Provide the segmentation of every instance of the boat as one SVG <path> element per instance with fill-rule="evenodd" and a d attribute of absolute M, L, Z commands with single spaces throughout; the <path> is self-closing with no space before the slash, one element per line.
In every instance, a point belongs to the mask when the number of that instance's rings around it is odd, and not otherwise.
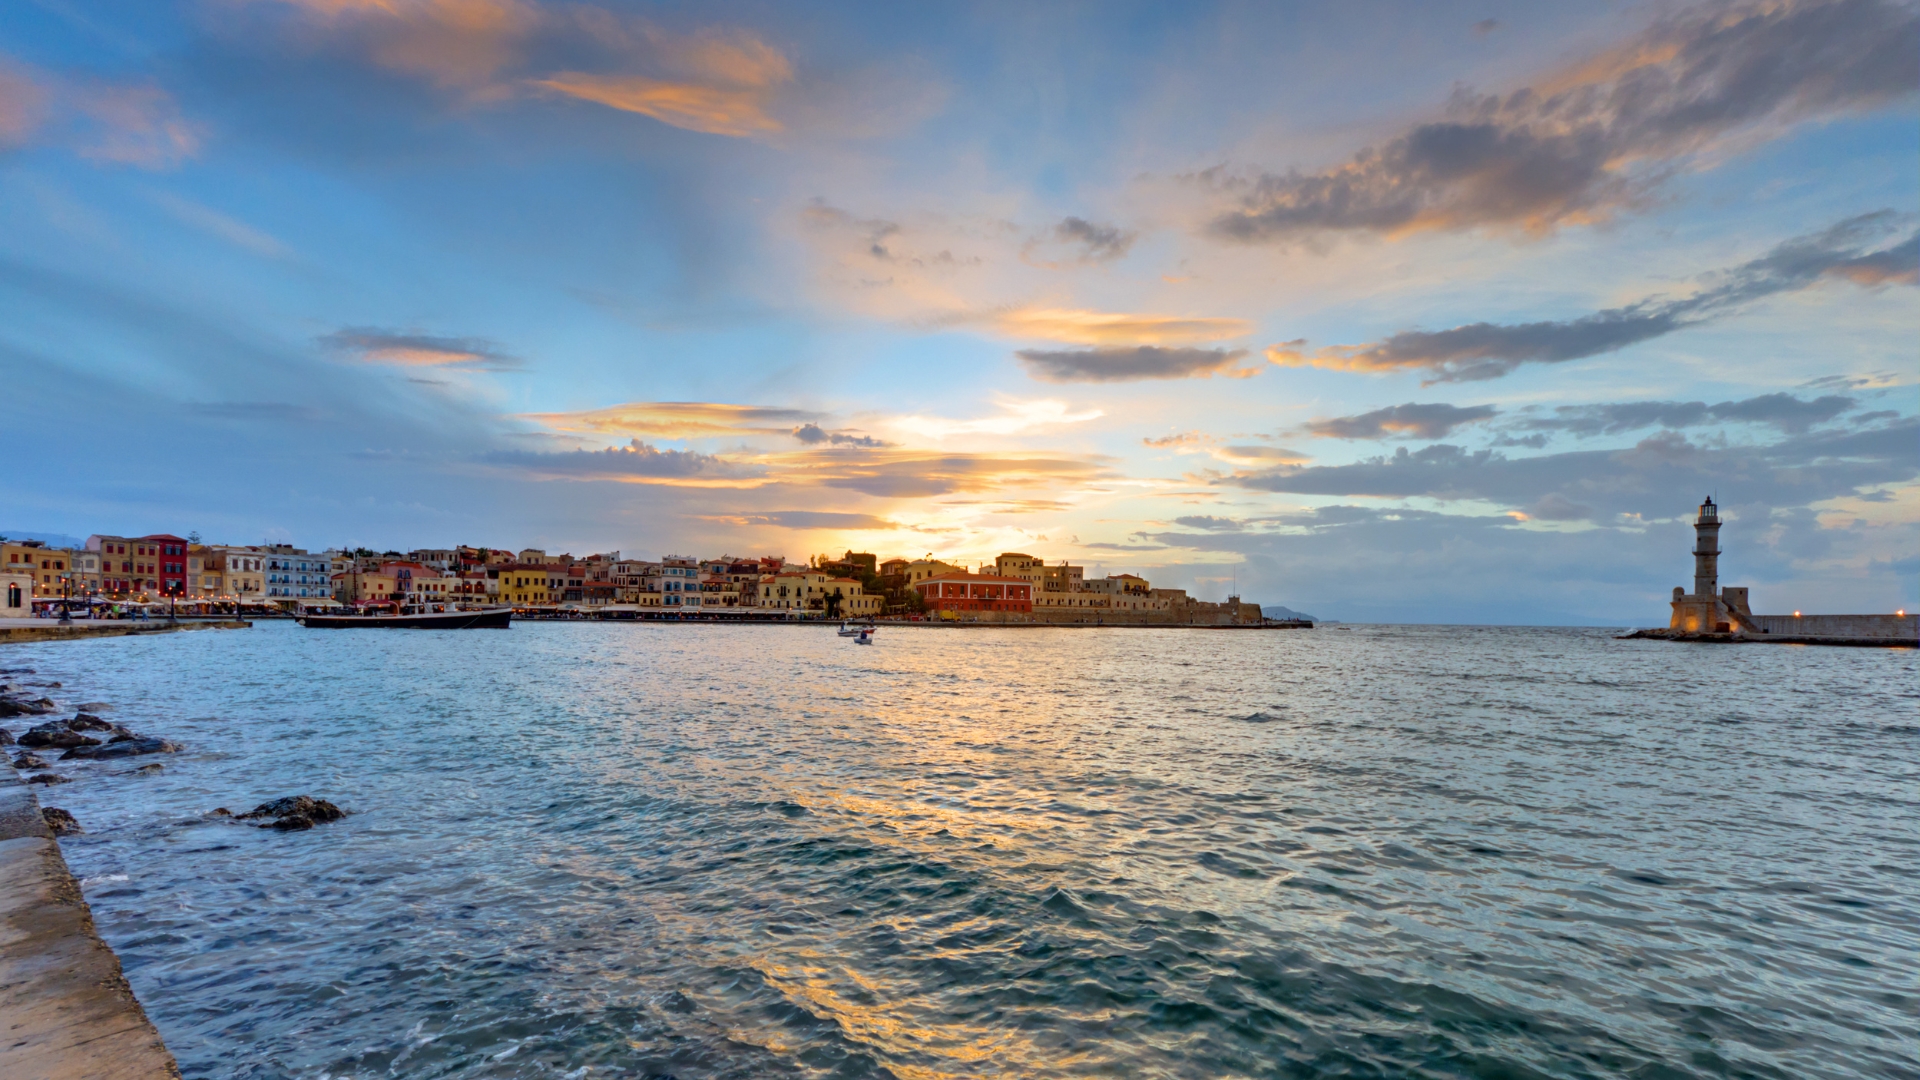
<path fill-rule="evenodd" d="M 476 629 L 481 628 L 510 628 L 512 608 L 501 607 L 476 610 L 398 612 L 383 614 L 337 614 L 303 613 L 295 617 L 295 621 L 308 628 Z"/>
<path fill-rule="evenodd" d="M 869 632 L 864 628 L 857 628 L 853 627 L 847 622 L 843 620 L 839 627 L 837 632 L 839 637 L 856 637 L 863 633 Z"/>
<path fill-rule="evenodd" d="M 872 628 L 864 628 L 860 630 L 855 638 L 855 643 L 859 645 L 873 645 Z"/>

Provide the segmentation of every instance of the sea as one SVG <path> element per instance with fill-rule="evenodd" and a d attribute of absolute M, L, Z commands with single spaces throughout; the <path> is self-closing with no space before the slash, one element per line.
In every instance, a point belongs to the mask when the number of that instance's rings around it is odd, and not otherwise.
<path fill-rule="evenodd" d="M 0 647 L 0 662 L 64 702 L 185 747 L 166 758 L 59 766 L 74 782 L 38 790 L 85 828 L 61 847 L 137 995 L 189 1078 L 427 1078 L 1461 1077 L 1496 1078 L 1920 1077 L 1920 664 L 1915 651 L 1626 641 L 1603 629 L 1327 625 L 1308 631 L 884 627 L 863 647 L 820 627 L 523 622 L 506 631 L 323 631 L 263 620 L 251 629 Z M 274 832 L 214 814 L 300 793 L 335 801 L 349 816 L 304 832 Z"/>

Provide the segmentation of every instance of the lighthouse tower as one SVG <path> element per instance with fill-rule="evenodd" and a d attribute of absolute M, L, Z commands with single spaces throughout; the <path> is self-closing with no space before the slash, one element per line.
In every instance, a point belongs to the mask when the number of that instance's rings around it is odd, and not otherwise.
<path fill-rule="evenodd" d="M 1718 538 L 1721 525 L 1717 506 L 1709 495 L 1700 506 L 1695 523 L 1696 541 L 1694 549 L 1695 567 L 1693 595 L 1700 597 L 1717 597 L 1719 591 L 1717 577 Z"/>
<path fill-rule="evenodd" d="M 1673 589 L 1671 629 L 1693 633 L 1738 633 L 1754 621 L 1748 606 L 1748 589 L 1744 587 L 1721 589 L 1718 584 L 1719 533 L 1721 526 L 1719 509 L 1709 496 L 1700 504 L 1694 525 L 1696 537 L 1693 553 L 1695 560 L 1693 591 L 1689 593 L 1679 586 Z"/>

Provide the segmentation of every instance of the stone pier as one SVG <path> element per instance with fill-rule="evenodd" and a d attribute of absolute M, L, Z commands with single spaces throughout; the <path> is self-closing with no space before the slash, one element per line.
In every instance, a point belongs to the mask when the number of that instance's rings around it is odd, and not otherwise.
<path fill-rule="evenodd" d="M 116 956 L 96 933 L 89 909 L 43 817 L 36 796 L 11 768 L 0 767 L 0 882 L 0 1077 L 21 1080 L 179 1080 L 178 1066 L 126 983 Z"/>

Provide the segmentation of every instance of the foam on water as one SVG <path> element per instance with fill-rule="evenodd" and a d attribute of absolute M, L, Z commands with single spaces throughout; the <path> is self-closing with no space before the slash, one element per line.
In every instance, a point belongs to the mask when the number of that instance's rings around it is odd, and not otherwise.
<path fill-rule="evenodd" d="M 76 763 L 57 798 L 89 831 L 62 844 L 141 1000 L 191 1077 L 755 1077 L 1132 1076 L 1817 1077 L 1918 1075 L 1920 935 L 1920 680 L 1914 652 L 1624 643 L 1598 631 L 1386 627 L 1304 632 L 882 630 L 878 648 L 855 648 L 823 628 L 521 624 L 504 633 L 322 632 L 266 623 L 253 630 L 8 648 L 70 695 L 114 703 L 117 723 L 187 744 L 154 776 Z M 288 835 L 206 817 L 293 793 L 329 798 L 352 813 L 344 821 Z"/>

